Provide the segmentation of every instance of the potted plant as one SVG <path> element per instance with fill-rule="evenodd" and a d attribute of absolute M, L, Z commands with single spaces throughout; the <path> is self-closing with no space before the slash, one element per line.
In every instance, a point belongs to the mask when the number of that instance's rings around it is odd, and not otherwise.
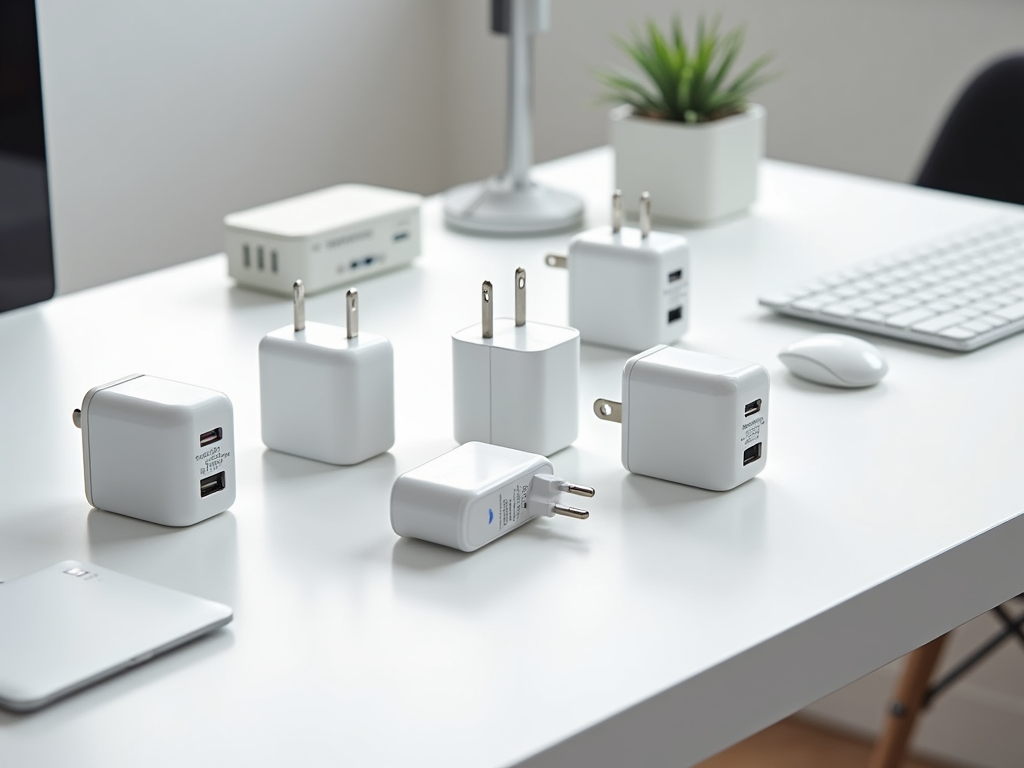
<path fill-rule="evenodd" d="M 622 190 L 625 210 L 636 213 L 642 191 L 650 192 L 655 217 L 679 224 L 703 224 L 747 210 L 757 196 L 758 164 L 764 153 L 765 110 L 747 100 L 751 93 L 775 76 L 765 71 L 771 55 L 760 56 L 734 76 L 730 76 L 743 45 L 744 33 L 742 26 L 722 33 L 718 18 L 707 24 L 703 17 L 698 20 L 695 39 L 688 45 L 679 18 L 673 20 L 669 36 L 663 35 L 654 22 L 649 21 L 643 31 L 635 30 L 631 39 L 616 38 L 616 43 L 642 71 L 638 78 L 621 72 L 605 72 L 597 75 L 607 91 L 603 99 L 621 104 L 610 112 L 612 144 L 615 150 L 616 186 Z"/>

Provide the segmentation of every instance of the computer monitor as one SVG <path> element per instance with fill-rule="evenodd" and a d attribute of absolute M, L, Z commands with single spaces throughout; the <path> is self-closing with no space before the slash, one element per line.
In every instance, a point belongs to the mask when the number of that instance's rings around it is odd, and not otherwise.
<path fill-rule="evenodd" d="M 55 286 L 37 23 L 35 0 L 0 0 L 0 312 L 45 300 L 53 296 Z"/>

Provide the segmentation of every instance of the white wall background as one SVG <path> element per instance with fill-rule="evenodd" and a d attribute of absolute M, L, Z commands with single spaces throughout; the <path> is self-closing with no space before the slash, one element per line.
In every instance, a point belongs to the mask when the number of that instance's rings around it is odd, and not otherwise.
<path fill-rule="evenodd" d="M 64 293 L 220 251 L 222 216 L 231 211 L 341 181 L 363 181 L 428 193 L 499 171 L 503 161 L 505 43 L 488 33 L 488 0 L 179 0 L 169 3 L 116 0 L 38 0 L 59 291 Z M 552 30 L 536 41 L 536 157 L 541 160 L 606 143 L 605 108 L 595 104 L 594 69 L 622 60 L 608 36 L 650 16 L 664 22 L 676 11 L 691 20 L 700 9 L 722 12 L 726 23 L 747 22 L 750 54 L 773 50 L 783 76 L 759 94 L 769 113 L 769 156 L 897 180 L 911 180 L 951 98 L 978 66 L 1000 52 L 1024 48 L 1024 4 L 1018 0 L 613 0 L 552 0 Z M 1010 647 L 940 702 L 926 720 L 919 744 L 930 751 L 991 768 L 1020 768 L 1024 742 L 1024 655 Z M 866 733 L 876 731 L 896 668 L 890 666 L 812 707 L 809 714 Z M 959 631 L 955 646 L 964 646 L 993 625 L 985 616 Z"/>
<path fill-rule="evenodd" d="M 429 193 L 497 171 L 503 164 L 505 42 L 488 33 L 488 0 L 182 0 L 172 3 L 111 1 L 39 0 L 59 293 L 68 292 L 221 250 L 221 218 L 228 212 L 340 181 L 364 181 Z M 540 161 L 605 143 L 607 130 L 592 71 L 622 60 L 609 38 L 648 16 L 664 22 L 675 12 L 690 20 L 702 9 L 721 13 L 726 23 L 747 23 L 750 54 L 774 50 L 782 77 L 759 94 L 769 113 L 769 156 L 903 181 L 911 179 L 951 96 L 978 65 L 999 52 L 1024 45 L 1024 4 L 1016 0 L 572 0 L 552 0 L 552 30 L 536 41 L 536 156 Z"/>

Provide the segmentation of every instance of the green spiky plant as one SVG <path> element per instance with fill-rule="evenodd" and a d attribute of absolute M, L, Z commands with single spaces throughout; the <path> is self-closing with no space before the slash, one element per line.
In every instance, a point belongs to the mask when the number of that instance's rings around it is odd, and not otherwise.
<path fill-rule="evenodd" d="M 698 20 L 695 40 L 688 46 L 679 17 L 673 18 L 669 40 L 651 20 L 643 30 L 633 29 L 632 40 L 616 36 L 615 42 L 642 71 L 641 78 L 614 71 L 597 74 L 606 91 L 601 100 L 631 105 L 637 115 L 687 123 L 703 123 L 743 112 L 747 108 L 749 95 L 778 75 L 765 70 L 772 58 L 771 54 L 761 55 L 730 80 L 730 73 L 743 46 L 745 29 L 741 26 L 724 32 L 720 31 L 720 19 L 716 16 L 709 24 L 702 15 Z"/>

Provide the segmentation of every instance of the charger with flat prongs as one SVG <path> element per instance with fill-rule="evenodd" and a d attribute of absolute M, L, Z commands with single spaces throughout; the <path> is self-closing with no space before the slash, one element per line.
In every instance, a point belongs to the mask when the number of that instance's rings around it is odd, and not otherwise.
<path fill-rule="evenodd" d="M 544 455 L 549 455 L 571 444 L 578 434 L 579 333 L 573 328 L 526 321 L 526 272 L 520 267 L 515 274 L 515 318 L 493 318 L 493 286 L 486 280 L 482 287 L 482 322 L 453 333 L 454 438 L 459 443 L 479 441 Z"/>
<path fill-rule="evenodd" d="M 356 464 L 391 449 L 395 442 L 393 346 L 384 336 L 359 332 L 358 292 L 351 288 L 346 295 L 346 328 L 305 321 L 304 287 L 300 279 L 293 286 L 294 323 L 267 334 L 259 344 L 261 427 L 262 439 L 267 448 L 336 465 Z"/>
<path fill-rule="evenodd" d="M 569 324 L 579 330 L 583 342 L 615 347 L 635 352 L 677 340 L 688 330 L 690 319 L 689 285 L 690 281 L 689 244 L 682 235 L 651 230 L 651 200 L 646 191 L 641 197 L 639 228 L 623 227 L 621 194 L 617 189 L 613 197 L 613 224 L 609 227 L 598 227 L 576 235 L 570 242 L 567 256 L 549 255 L 545 262 L 550 266 L 567 268 L 569 272 Z"/>
<path fill-rule="evenodd" d="M 93 388 L 85 395 L 81 408 L 73 411 L 74 424 L 81 429 L 86 500 L 96 508 L 168 526 L 189 526 L 226 510 L 235 502 L 235 475 L 233 415 L 232 401 L 224 394 L 207 388 L 146 375 L 136 374 Z"/>
<path fill-rule="evenodd" d="M 592 498 L 595 489 L 570 483 L 553 474 L 553 466 L 544 456 L 479 442 L 467 442 L 457 448 L 398 477 L 392 488 L 390 509 L 393 530 L 400 536 L 416 538 L 471 552 L 537 517 L 559 515 L 586 520 L 590 512 L 561 504 L 559 498 L 563 492 Z"/>
<path fill-rule="evenodd" d="M 730 490 L 760 473 L 766 465 L 768 440 L 769 376 L 763 365 L 660 345 L 629 358 L 622 372 L 622 402 L 600 399 L 593 404 L 595 413 L 600 419 L 622 423 L 621 455 L 623 466 L 631 472 L 716 491 Z"/>

